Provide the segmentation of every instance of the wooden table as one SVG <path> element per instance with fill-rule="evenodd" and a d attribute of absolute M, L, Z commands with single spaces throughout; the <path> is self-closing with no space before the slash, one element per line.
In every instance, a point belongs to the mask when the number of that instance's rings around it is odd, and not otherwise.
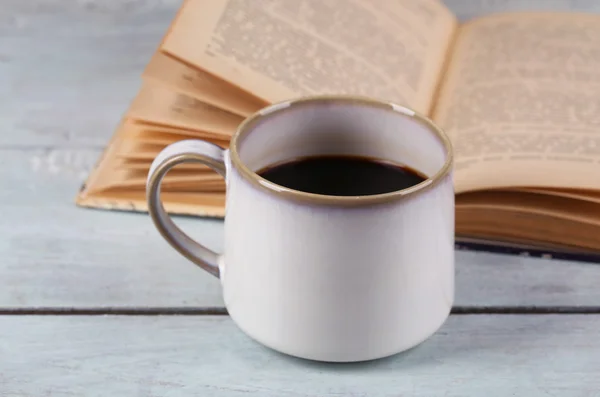
<path fill-rule="evenodd" d="M 78 209 L 73 204 L 74 195 L 112 133 L 113 129 L 139 86 L 139 76 L 179 5 L 176 0 L 38 0 L 34 1 L 2 0 L 0 7 L 0 339 L 0 396 L 291 396 L 600 396 L 600 265 L 457 251 L 457 296 L 453 315 L 435 336 L 410 352 L 374 362 L 348 365 L 321 364 L 283 356 L 252 341 L 238 330 L 226 315 L 217 280 L 180 257 L 159 237 L 147 215 Z M 595 1 L 455 1 L 446 1 L 464 18 L 500 9 L 549 8 L 600 9 Z M 177 224 L 215 249 L 222 248 L 222 222 L 179 218 Z"/>

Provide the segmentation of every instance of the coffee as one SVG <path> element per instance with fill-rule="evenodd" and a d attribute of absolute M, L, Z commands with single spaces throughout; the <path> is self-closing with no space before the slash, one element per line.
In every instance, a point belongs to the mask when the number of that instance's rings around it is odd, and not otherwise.
<path fill-rule="evenodd" d="M 271 182 L 291 189 L 315 194 L 337 196 L 363 196 L 387 193 L 408 188 L 424 181 L 426 177 L 414 170 L 406 166 L 379 159 L 355 156 L 329 155 L 300 158 L 270 166 L 258 171 L 259 175 Z"/>

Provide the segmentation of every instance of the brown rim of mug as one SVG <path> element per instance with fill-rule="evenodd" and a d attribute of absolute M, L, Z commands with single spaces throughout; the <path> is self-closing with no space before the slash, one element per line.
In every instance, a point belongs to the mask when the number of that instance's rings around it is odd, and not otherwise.
<path fill-rule="evenodd" d="M 247 117 L 239 126 L 231 139 L 229 151 L 232 166 L 237 170 L 244 179 L 262 190 L 283 198 L 318 204 L 324 204 L 344 206 L 370 205 L 389 202 L 415 195 L 436 185 L 450 173 L 453 161 L 453 152 L 451 143 L 447 135 L 427 117 L 404 106 L 365 97 L 340 95 L 317 95 L 279 102 L 268 106 Z M 443 166 L 432 176 L 420 183 L 409 188 L 382 194 L 359 196 L 334 196 L 309 193 L 288 188 L 269 181 L 251 170 L 241 161 L 238 151 L 238 142 L 248 134 L 252 132 L 259 122 L 268 117 L 307 103 L 339 103 L 361 105 L 387 110 L 412 119 L 422 124 L 429 130 L 434 133 L 444 148 L 446 155 L 446 160 Z"/>

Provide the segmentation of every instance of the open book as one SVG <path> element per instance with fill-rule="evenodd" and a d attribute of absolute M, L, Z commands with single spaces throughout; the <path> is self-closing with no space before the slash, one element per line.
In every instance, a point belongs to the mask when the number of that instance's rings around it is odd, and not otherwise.
<path fill-rule="evenodd" d="M 404 104 L 429 117 L 449 134 L 455 148 L 456 237 L 579 251 L 600 251 L 600 16 L 572 13 L 525 12 L 497 14 L 458 24 L 454 15 L 438 0 L 363 1 L 359 0 L 185 0 L 142 76 L 142 87 L 123 118 L 102 157 L 77 196 L 78 205 L 97 208 L 146 211 L 145 182 L 150 162 L 165 145 L 185 138 L 202 138 L 227 148 L 231 136 L 244 118 L 270 103 L 312 94 L 355 94 Z M 225 182 L 214 172 L 200 165 L 180 165 L 165 177 L 162 195 L 167 212 L 215 217 L 223 217 Z"/>

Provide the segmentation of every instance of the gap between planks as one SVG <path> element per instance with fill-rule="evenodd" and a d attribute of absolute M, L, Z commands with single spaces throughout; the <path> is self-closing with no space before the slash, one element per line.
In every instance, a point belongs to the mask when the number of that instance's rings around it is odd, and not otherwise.
<path fill-rule="evenodd" d="M 171 307 L 163 308 L 159 307 L 105 308 L 100 307 L 82 308 L 41 308 L 0 308 L 0 315 L 27 316 L 35 315 L 44 316 L 99 316 L 110 315 L 133 316 L 212 316 L 217 315 L 228 316 L 227 309 L 220 307 L 195 308 L 181 307 Z M 508 306 L 490 307 L 460 306 L 452 309 L 451 315 L 540 315 L 563 314 L 600 314 L 600 307 L 562 306 L 539 307 L 533 306 L 512 307 Z"/>

